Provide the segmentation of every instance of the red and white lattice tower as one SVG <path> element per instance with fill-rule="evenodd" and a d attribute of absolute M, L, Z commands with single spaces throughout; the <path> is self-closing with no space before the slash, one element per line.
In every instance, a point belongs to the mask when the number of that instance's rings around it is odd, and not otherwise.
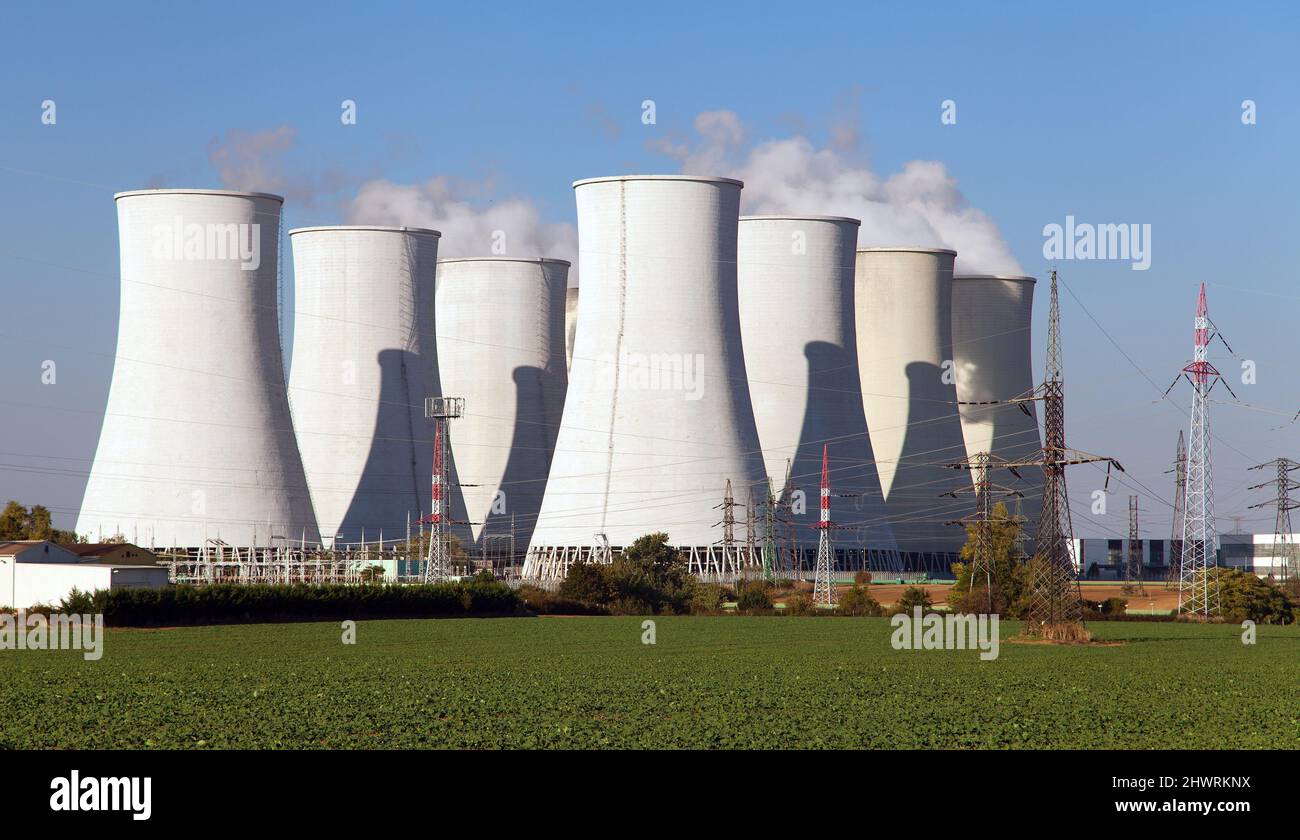
<path fill-rule="evenodd" d="M 1220 607 L 1218 580 L 1209 571 L 1216 563 L 1217 538 L 1214 515 L 1209 404 L 1209 392 L 1221 378 L 1219 372 L 1208 360 L 1208 347 L 1215 333 L 1209 319 L 1204 283 L 1200 287 L 1194 330 L 1194 357 L 1182 370 L 1194 388 L 1187 453 L 1181 564 L 1179 582 L 1179 612 L 1207 616 L 1217 613 Z"/>
<path fill-rule="evenodd" d="M 834 527 L 830 517 L 830 488 L 828 462 L 828 447 L 824 443 L 820 492 L 820 517 L 816 527 L 820 531 L 813 598 L 814 603 L 819 606 L 835 606 L 836 596 L 832 578 L 834 563 L 834 550 L 831 543 L 830 532 Z"/>
<path fill-rule="evenodd" d="M 450 496 L 450 460 L 448 448 L 449 420 L 462 416 L 464 405 L 463 398 L 427 398 L 426 403 L 426 416 L 434 422 L 434 444 L 431 491 L 431 511 L 426 520 L 430 525 L 429 544 L 421 582 L 434 583 L 445 580 L 452 575 Z"/>

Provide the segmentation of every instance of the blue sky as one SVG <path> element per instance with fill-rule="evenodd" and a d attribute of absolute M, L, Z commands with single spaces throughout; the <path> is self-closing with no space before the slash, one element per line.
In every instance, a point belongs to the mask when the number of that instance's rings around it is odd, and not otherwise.
<path fill-rule="evenodd" d="M 448 175 L 482 206 L 515 196 L 535 204 L 544 222 L 573 222 L 572 180 L 610 173 L 676 171 L 677 163 L 646 146 L 655 137 L 690 137 L 697 113 L 727 109 L 745 122 L 748 145 L 800 134 L 823 146 L 836 125 L 853 124 L 859 141 L 846 155 L 885 178 L 913 160 L 941 160 L 969 203 L 988 214 L 1027 273 L 1045 278 L 1042 227 L 1071 215 L 1082 221 L 1152 225 L 1152 268 L 1138 273 L 1122 262 L 1062 262 L 1068 425 L 1074 447 L 1115 456 L 1129 468 L 1131 489 L 1117 487 L 1107 517 L 1075 516 L 1078 534 L 1100 536 L 1126 531 L 1127 492 L 1139 492 L 1149 537 L 1169 535 L 1170 463 L 1189 393 L 1176 388 L 1174 402 L 1155 402 L 1189 354 L 1196 284 L 1207 282 L 1212 316 L 1241 357 L 1256 362 L 1258 384 L 1239 385 L 1239 360 L 1215 353 L 1245 406 L 1215 406 L 1219 527 L 1271 531 L 1272 512 L 1244 510 L 1267 495 L 1244 489 L 1264 478 L 1244 467 L 1282 455 L 1300 457 L 1300 424 L 1288 423 L 1300 403 L 1294 356 L 1300 137 L 1300 13 L 1292 4 L 1089 4 L 1067 10 L 1048 4 L 652 4 L 314 4 L 97 4 L 62 13 L 30 4 L 7 9 L 0 50 L 0 282 L 7 316 L 0 321 L 0 497 L 47 504 L 64 527 L 73 524 L 106 399 L 116 332 L 117 236 L 112 192 L 147 186 L 221 186 L 210 155 L 238 131 L 252 136 L 288 125 L 294 141 L 274 156 L 273 171 L 307 196 L 285 206 L 288 226 L 342 221 L 359 185 L 377 178 L 408 185 Z M 1078 512 L 1102 474 L 1081 466 L 1069 477 Z M 1035 367 L 1041 371 L 1046 304 L 1044 283 L 1035 316 Z M 357 102 L 357 125 L 339 123 L 342 99 Z M 39 383 L 44 359 L 58 361 L 58 384 Z M 957 102 L 958 124 L 941 125 L 940 102 Z M 41 125 L 41 101 L 56 101 L 57 124 Z M 1257 103 L 1257 125 L 1241 124 L 1243 99 Z M 644 99 L 656 102 L 657 126 L 640 123 Z"/>

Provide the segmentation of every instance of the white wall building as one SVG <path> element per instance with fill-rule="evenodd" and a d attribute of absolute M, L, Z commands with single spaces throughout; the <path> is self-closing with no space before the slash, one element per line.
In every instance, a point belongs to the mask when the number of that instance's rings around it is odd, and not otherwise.
<path fill-rule="evenodd" d="M 72 552 L 46 541 L 21 541 L 0 544 L 0 606 L 16 609 L 29 608 L 38 604 L 57 606 L 74 588 L 87 593 L 102 589 L 129 588 L 133 587 L 158 588 L 169 585 L 167 568 L 156 564 L 131 564 L 84 561 Z"/>

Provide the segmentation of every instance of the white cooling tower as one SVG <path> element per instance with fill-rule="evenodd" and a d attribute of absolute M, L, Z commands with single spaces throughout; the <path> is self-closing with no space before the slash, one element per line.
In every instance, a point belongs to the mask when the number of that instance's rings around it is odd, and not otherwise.
<path fill-rule="evenodd" d="M 615 551 L 647 533 L 666 532 L 671 543 L 686 549 L 694 572 L 728 574 L 707 549 L 722 538 L 718 512 L 728 478 L 740 503 L 765 478 L 747 385 L 737 309 L 736 246 L 741 182 L 720 178 L 680 176 L 628 176 L 591 179 L 575 182 L 579 235 L 579 323 L 562 424 L 539 519 L 524 574 L 543 579 L 561 574 L 571 558 L 607 539 Z"/>
<path fill-rule="evenodd" d="M 439 235 L 437 231 L 403 227 L 329 226 L 290 230 L 294 262 L 295 324 L 289 391 L 302 459 L 322 535 L 327 543 L 406 539 L 408 516 L 414 530 L 431 507 L 432 426 L 423 413 L 424 398 L 439 394 L 434 336 L 433 290 Z"/>
<path fill-rule="evenodd" d="M 966 456 L 956 400 L 951 327 L 952 280 L 955 252 L 941 249 L 880 247 L 857 250 L 855 306 L 861 380 L 865 412 L 889 514 L 900 550 L 913 562 L 922 562 L 933 570 L 947 572 L 946 561 L 935 554 L 959 551 L 966 539 L 963 528 L 945 524 L 974 510 L 970 495 L 954 499 L 940 496 L 971 481 L 969 474 L 944 467 Z"/>
<path fill-rule="evenodd" d="M 952 328 L 958 398 L 964 402 L 983 402 L 1009 399 L 1026 393 L 1034 386 L 1031 353 L 1031 333 L 1034 278 L 1019 276 L 955 276 L 952 297 Z M 1035 402 L 1023 403 L 1028 415 L 1017 406 L 960 406 L 960 416 L 967 454 L 990 452 L 1006 460 L 1023 460 L 1035 458 L 1041 447 Z M 1041 507 L 1042 471 L 1036 468 L 1019 469 L 1020 479 L 1001 470 L 990 479 L 1024 494 L 1019 507 L 1034 528 Z M 1014 513 L 1017 501 L 1007 498 L 1006 505 Z"/>
<path fill-rule="evenodd" d="M 792 491 L 794 539 L 806 553 L 815 550 L 818 541 L 819 497 L 823 444 L 828 444 L 833 520 L 842 529 L 830 531 L 842 566 L 861 569 L 865 560 L 875 568 L 893 568 L 897 546 L 887 519 L 864 414 L 858 367 L 854 308 L 854 263 L 859 221 L 851 218 L 822 216 L 749 216 L 740 219 L 738 245 L 739 311 L 745 361 L 758 434 L 773 494 L 780 495 L 788 483 Z"/>
<path fill-rule="evenodd" d="M 566 290 L 565 303 L 565 313 L 564 317 L 565 331 L 566 372 L 571 365 L 577 325 L 577 308 L 579 293 L 579 287 L 571 287 Z"/>
<path fill-rule="evenodd" d="M 564 305 L 569 262 L 550 259 L 467 258 L 440 261 L 436 303 L 439 370 L 444 392 L 465 399 L 465 418 L 454 422 L 449 442 L 478 554 L 497 561 L 525 552 L 540 508 L 564 406 L 567 380 L 564 358 Z"/>
<path fill-rule="evenodd" d="M 106 412 L 76 531 L 98 541 L 119 532 L 130 539 L 160 547 L 197 547 L 214 538 L 238 546 L 270 545 L 275 538 L 316 542 L 319 538 L 286 397 L 278 321 L 278 250 L 282 197 L 220 190 L 173 189 L 123 192 L 115 195 L 120 233 L 121 296 L 117 351 Z"/>

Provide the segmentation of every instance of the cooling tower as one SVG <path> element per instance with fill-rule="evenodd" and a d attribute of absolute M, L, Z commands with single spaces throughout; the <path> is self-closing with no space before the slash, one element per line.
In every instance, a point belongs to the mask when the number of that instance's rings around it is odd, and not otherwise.
<path fill-rule="evenodd" d="M 240 546 L 271 544 L 274 538 L 315 542 L 319 537 L 287 402 L 278 323 L 278 248 L 282 199 L 278 196 L 217 190 L 172 189 L 124 192 L 116 195 L 120 235 L 121 299 L 116 359 L 105 416 L 76 531 L 98 541 L 116 534 L 157 547 L 199 547 L 209 538 Z"/>
<path fill-rule="evenodd" d="M 982 402 L 1009 399 L 1028 392 L 1034 386 L 1031 353 L 1032 304 L 1035 281 L 1032 277 L 958 276 L 953 282 L 952 325 L 957 395 L 964 402 Z M 1023 403 L 1029 415 L 1016 406 L 960 406 L 960 416 L 967 453 L 990 452 L 1006 460 L 1027 460 L 1039 454 L 1041 444 L 1034 402 Z M 1032 528 L 1037 524 L 1043 483 L 1040 468 L 1018 469 L 1021 479 L 1001 470 L 991 476 L 992 481 L 1025 494 L 1018 506 Z M 1015 513 L 1017 500 L 1006 499 L 1007 508 Z"/>
<path fill-rule="evenodd" d="M 450 443 L 477 554 L 499 565 L 525 552 L 540 508 L 565 401 L 567 375 L 564 360 L 564 309 L 569 262 L 551 259 L 467 258 L 440 261 L 436 304 L 439 369 L 444 392 L 465 399 L 465 418 L 453 423 Z"/>
<path fill-rule="evenodd" d="M 577 305 L 579 294 L 579 287 L 571 287 L 566 289 L 565 304 L 565 336 L 566 370 L 571 366 L 577 323 Z"/>
<path fill-rule="evenodd" d="M 857 250 L 855 307 L 861 381 L 865 412 L 889 515 L 899 547 L 911 563 L 923 563 L 931 570 L 947 572 L 947 560 L 937 554 L 959 551 L 966 538 L 963 528 L 944 524 L 974 511 L 970 495 L 955 499 L 940 496 L 962 485 L 970 487 L 970 475 L 943 466 L 966 457 L 953 374 L 951 323 L 952 280 L 955 251 L 937 249 L 884 247 Z"/>
<path fill-rule="evenodd" d="M 886 517 L 880 484 L 863 411 L 854 310 L 854 258 L 859 222 L 853 218 L 812 216 L 753 216 L 740 219 L 738 243 L 739 311 L 745 362 L 759 440 L 773 494 L 787 493 L 794 539 L 801 557 L 817 548 L 822 445 L 828 445 L 831 484 L 833 489 L 832 519 L 842 529 L 830 531 L 841 568 L 894 568 L 896 544 Z"/>
<path fill-rule="evenodd" d="M 327 543 L 406 539 L 408 516 L 413 529 L 429 511 L 432 455 L 432 426 L 423 413 L 424 398 L 439 394 L 434 339 L 433 288 L 439 238 L 438 231 L 402 227 L 330 226 L 290 230 L 295 274 L 295 329 L 289 388 L 299 446 L 321 533 Z"/>
<path fill-rule="evenodd" d="M 717 524 L 728 478 L 742 505 L 751 486 L 765 482 L 746 378 L 737 307 L 736 250 L 740 182 L 721 178 L 678 176 L 627 176 L 576 181 L 581 287 L 577 313 L 582 327 L 576 337 L 563 418 L 540 515 L 531 545 L 524 576 L 546 579 L 563 574 L 570 560 L 607 540 L 615 552 L 645 534 L 661 531 L 687 554 L 693 571 L 707 576 L 732 574 L 735 555 L 710 548 L 724 536 Z"/>

